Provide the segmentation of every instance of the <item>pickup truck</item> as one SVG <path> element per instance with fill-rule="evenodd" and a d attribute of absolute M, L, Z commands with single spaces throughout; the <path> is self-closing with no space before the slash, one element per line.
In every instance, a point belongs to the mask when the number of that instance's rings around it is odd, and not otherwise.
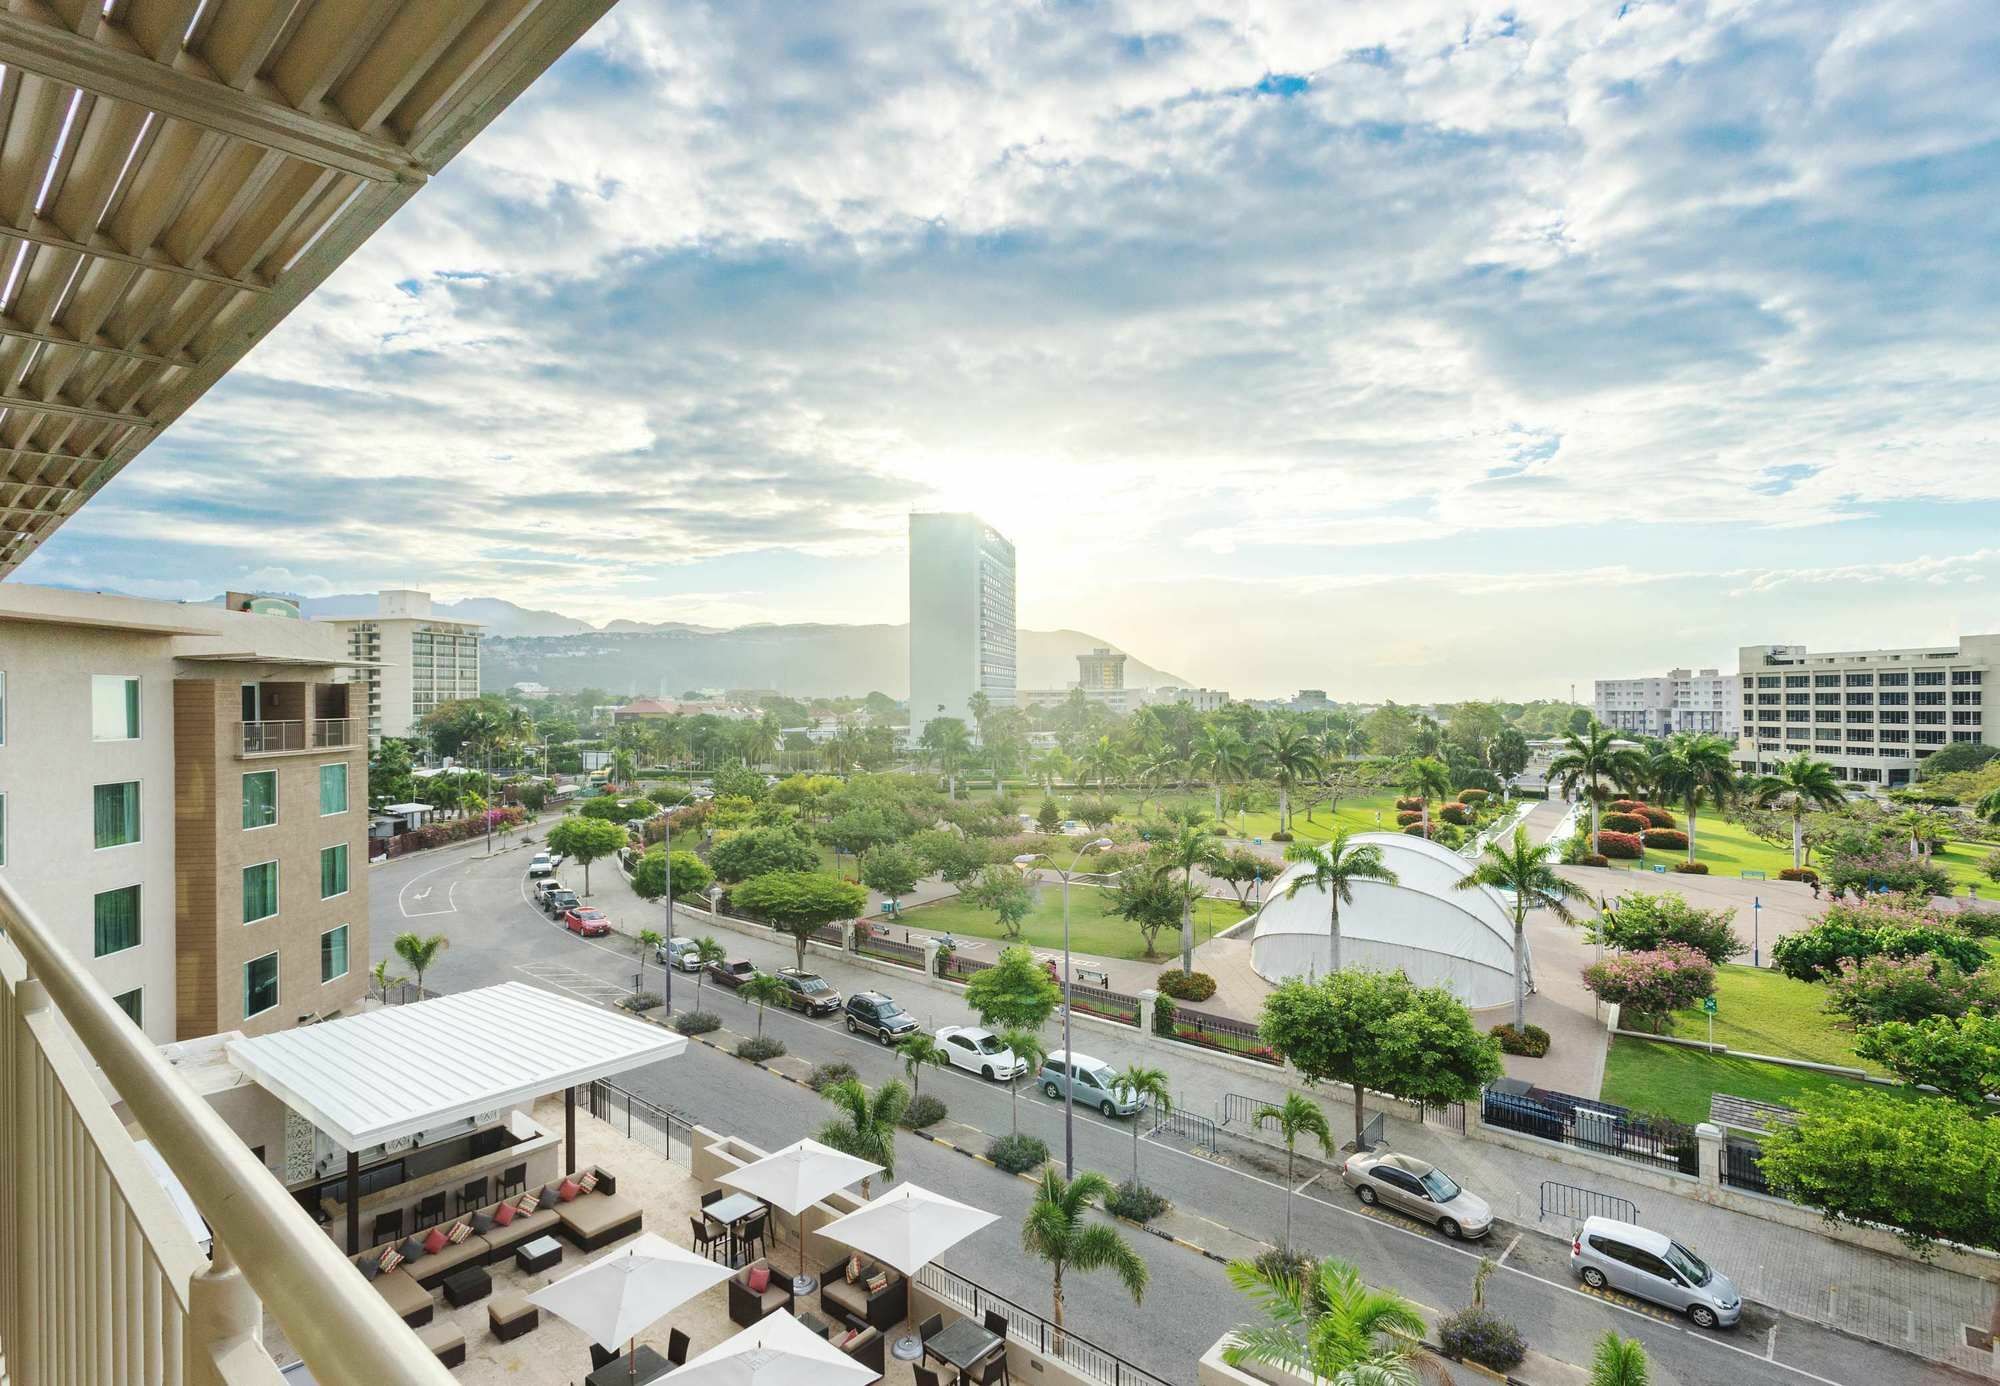
<path fill-rule="evenodd" d="M 732 990 L 740 987 L 758 972 L 750 961 L 738 958 L 726 960 L 710 964 L 707 970 L 710 978 L 716 984 Z"/>
<path fill-rule="evenodd" d="M 539 902 L 544 912 L 552 917 L 559 917 L 566 911 L 577 906 L 580 902 L 576 894 L 572 891 L 565 888 L 558 888 L 546 893 Z"/>

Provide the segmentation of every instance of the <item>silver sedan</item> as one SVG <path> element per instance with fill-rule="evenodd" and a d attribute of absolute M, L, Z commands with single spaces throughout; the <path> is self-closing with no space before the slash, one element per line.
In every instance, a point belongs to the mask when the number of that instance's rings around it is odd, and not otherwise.
<path fill-rule="evenodd" d="M 1448 1237 L 1470 1239 L 1482 1238 L 1492 1229 L 1493 1211 L 1483 1199 L 1462 1189 L 1446 1173 L 1423 1161 L 1402 1154 L 1362 1152 L 1349 1157 L 1342 1166 L 1341 1177 L 1363 1204 L 1385 1206 L 1434 1225 Z"/>

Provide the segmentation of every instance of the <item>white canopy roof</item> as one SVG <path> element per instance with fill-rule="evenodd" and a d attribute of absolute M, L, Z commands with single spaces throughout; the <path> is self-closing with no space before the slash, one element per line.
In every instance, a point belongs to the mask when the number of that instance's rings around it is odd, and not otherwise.
<path fill-rule="evenodd" d="M 793 1215 L 820 1199 L 882 1171 L 882 1166 L 842 1153 L 815 1140 L 805 1139 L 741 1168 L 717 1176 L 717 1183 L 754 1195 Z"/>
<path fill-rule="evenodd" d="M 348 1151 L 364 1150 L 415 1133 L 679 1055 L 688 1042 L 678 1034 L 528 985 L 512 982 L 229 1043 L 229 1060 Z"/>

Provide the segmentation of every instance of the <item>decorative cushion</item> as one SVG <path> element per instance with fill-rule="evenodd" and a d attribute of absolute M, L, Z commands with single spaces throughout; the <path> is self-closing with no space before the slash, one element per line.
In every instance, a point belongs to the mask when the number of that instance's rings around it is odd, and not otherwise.
<path fill-rule="evenodd" d="M 878 1293 L 886 1289 L 889 1283 L 887 1273 L 879 1271 L 867 1280 L 866 1287 L 870 1294 Z"/>
<path fill-rule="evenodd" d="M 382 1272 L 379 1258 L 364 1254 L 356 1259 L 355 1264 L 361 1271 L 366 1279 L 371 1282 L 377 1278 Z"/>
<path fill-rule="evenodd" d="M 392 1272 L 402 1265 L 405 1259 L 397 1248 L 391 1247 L 383 1252 L 378 1263 L 378 1272 L 384 1274 Z"/>
<path fill-rule="evenodd" d="M 509 1225 L 516 1214 L 516 1207 L 511 1203 L 503 1202 L 496 1208 L 492 1218 L 493 1224 L 503 1228 Z"/>
<path fill-rule="evenodd" d="M 519 1212 L 526 1214 L 532 1214 L 540 1204 L 540 1198 L 538 1194 L 531 1192 L 521 1196 L 518 1200 L 516 1206 Z"/>
<path fill-rule="evenodd" d="M 433 1227 L 423 1241 L 424 1252 L 428 1255 L 434 1255 L 441 1251 L 447 1243 L 446 1235 L 442 1228 Z"/>
<path fill-rule="evenodd" d="M 425 1254 L 423 1243 L 413 1236 L 404 1240 L 398 1248 L 402 1260 L 406 1262 L 415 1261 Z"/>
<path fill-rule="evenodd" d="M 552 1206 L 559 1201 L 559 1187 L 555 1184 L 544 1185 L 539 1192 L 538 1199 L 539 1205 Z"/>
<path fill-rule="evenodd" d="M 496 1224 L 496 1218 L 483 1212 L 474 1212 L 471 1221 L 472 1231 L 482 1234 L 490 1230 Z"/>
<path fill-rule="evenodd" d="M 754 1294 L 762 1295 L 769 1286 L 770 1272 L 768 1265 L 760 1263 L 750 1268 L 747 1277 L 747 1288 Z"/>
<path fill-rule="evenodd" d="M 454 1245 L 462 1244 L 472 1233 L 471 1225 L 462 1220 L 453 1226 L 447 1236 L 447 1241 Z"/>
<path fill-rule="evenodd" d="M 597 1172 L 593 1169 L 585 1174 L 577 1183 L 581 1192 L 588 1193 L 594 1191 L 598 1180 Z"/>
<path fill-rule="evenodd" d="M 851 1255 L 845 1271 L 845 1281 L 850 1284 L 855 1283 L 861 1276 L 861 1265 L 858 1253 Z"/>
<path fill-rule="evenodd" d="M 579 1185 L 574 1181 L 565 1179 L 558 1190 L 558 1199 L 562 1202 L 566 1203 L 575 1199 L 581 1190 Z"/>
<path fill-rule="evenodd" d="M 840 1346 L 845 1347 L 852 1343 L 859 1335 L 859 1330 L 850 1328 L 844 1335 L 840 1342 Z"/>

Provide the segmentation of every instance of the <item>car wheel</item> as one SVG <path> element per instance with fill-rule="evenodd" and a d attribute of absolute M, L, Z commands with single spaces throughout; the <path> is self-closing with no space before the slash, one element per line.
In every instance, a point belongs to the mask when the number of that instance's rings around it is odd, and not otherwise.
<path fill-rule="evenodd" d="M 877 1035 L 878 1041 L 885 1047 L 891 1047 L 896 1043 L 895 1038 L 891 1033 L 886 1030 L 878 1030 Z"/>
<path fill-rule="evenodd" d="M 996 1076 L 995 1070 L 992 1067 L 988 1066 L 981 1069 L 983 1078 L 990 1082 L 995 1080 Z"/>
<path fill-rule="evenodd" d="M 1107 1099 L 1101 1105 L 1100 1109 L 1103 1116 L 1108 1119 L 1115 1118 L 1117 1114 L 1115 1104 Z"/>
<path fill-rule="evenodd" d="M 1696 1304 L 1690 1306 L 1687 1312 L 1690 1319 L 1696 1326 L 1705 1330 L 1716 1328 L 1718 1321 L 1717 1315 L 1705 1305 Z"/>
<path fill-rule="evenodd" d="M 1377 1196 L 1373 1188 L 1365 1184 L 1357 1185 L 1356 1192 L 1357 1197 L 1363 1205 L 1374 1206 L 1377 1202 Z"/>
<path fill-rule="evenodd" d="M 1043 1090 L 1046 1097 L 1052 1100 L 1056 1099 L 1060 1096 L 1058 1086 L 1052 1082 L 1048 1082 L 1043 1085 Z"/>
<path fill-rule="evenodd" d="M 1464 1236 L 1461 1227 L 1454 1219 L 1447 1217 L 1441 1219 L 1437 1225 L 1439 1229 L 1444 1235 L 1453 1240 L 1460 1240 Z"/>
<path fill-rule="evenodd" d="M 1586 1267 L 1581 1272 L 1581 1277 L 1585 1284 L 1595 1290 L 1602 1290 L 1607 1286 L 1607 1280 L 1603 1273 L 1595 1267 Z"/>
<path fill-rule="evenodd" d="M 851 1034 L 858 1033 L 858 1026 L 852 1017 L 849 1017 L 846 1022 L 846 1029 Z"/>

